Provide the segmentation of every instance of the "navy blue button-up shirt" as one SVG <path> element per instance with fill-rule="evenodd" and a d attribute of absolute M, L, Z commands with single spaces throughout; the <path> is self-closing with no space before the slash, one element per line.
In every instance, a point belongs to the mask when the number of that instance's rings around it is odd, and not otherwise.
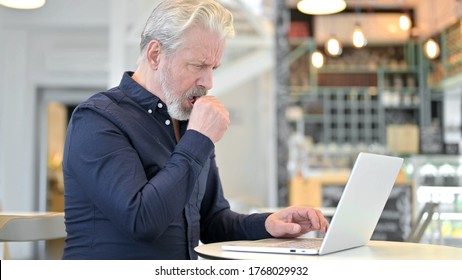
<path fill-rule="evenodd" d="M 67 236 L 63 259 L 196 259 L 197 255 L 193 249 L 201 238 L 203 243 L 241 239 L 255 239 L 269 237 L 264 227 L 264 222 L 268 214 L 245 215 L 232 212 L 224 196 L 215 160 L 214 146 L 210 139 L 195 130 L 186 130 L 187 122 L 180 122 L 181 140 L 177 143 L 174 133 L 172 121 L 167 111 L 167 106 L 157 97 L 143 88 L 130 77 L 132 73 L 126 72 L 118 87 L 96 94 L 78 106 L 73 113 L 67 132 L 63 164 L 65 187 L 65 215 Z"/>

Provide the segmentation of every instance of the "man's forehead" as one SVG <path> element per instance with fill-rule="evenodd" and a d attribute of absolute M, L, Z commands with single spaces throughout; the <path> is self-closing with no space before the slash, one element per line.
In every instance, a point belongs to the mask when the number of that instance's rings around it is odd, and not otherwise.
<path fill-rule="evenodd" d="M 190 32 L 186 38 L 181 51 L 179 52 L 184 54 L 188 59 L 192 59 L 199 63 L 208 64 L 215 64 L 220 62 L 223 52 L 225 44 L 225 39 L 220 39 L 216 33 L 202 30 L 197 32 L 196 34 Z"/>

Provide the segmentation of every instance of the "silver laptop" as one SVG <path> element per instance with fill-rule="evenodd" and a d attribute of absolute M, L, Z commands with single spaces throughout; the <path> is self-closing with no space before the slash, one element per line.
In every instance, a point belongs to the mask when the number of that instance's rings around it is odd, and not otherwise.
<path fill-rule="evenodd" d="M 321 255 L 366 245 L 369 241 L 377 224 L 394 184 L 403 162 L 403 158 L 366 153 L 360 153 L 357 158 L 329 226 L 328 230 L 323 239 L 317 238 L 305 238 L 283 239 L 272 238 L 253 241 L 235 241 L 222 246 L 223 250 L 247 252 L 281 253 L 294 254 L 317 254 Z"/>

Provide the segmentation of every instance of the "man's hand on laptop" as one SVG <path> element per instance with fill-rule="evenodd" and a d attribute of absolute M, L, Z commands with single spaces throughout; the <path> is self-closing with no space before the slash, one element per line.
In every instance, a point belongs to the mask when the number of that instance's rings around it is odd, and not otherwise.
<path fill-rule="evenodd" d="M 311 231 L 318 231 L 322 233 L 326 233 L 329 224 L 321 212 L 317 209 L 305 207 L 289 207 L 271 214 L 266 220 L 265 223 L 265 227 L 268 233 L 269 233 L 274 237 L 297 237 L 302 235 Z"/>

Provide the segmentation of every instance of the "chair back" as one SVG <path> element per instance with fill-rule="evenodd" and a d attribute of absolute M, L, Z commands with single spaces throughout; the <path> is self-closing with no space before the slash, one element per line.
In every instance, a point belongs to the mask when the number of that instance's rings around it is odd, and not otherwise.
<path fill-rule="evenodd" d="M 60 212 L 52 212 L 50 213 L 13 214 L 3 213 L 5 214 L 0 213 L 0 242 L 31 241 L 57 239 L 66 237 L 66 233 L 64 219 L 64 213 Z"/>

